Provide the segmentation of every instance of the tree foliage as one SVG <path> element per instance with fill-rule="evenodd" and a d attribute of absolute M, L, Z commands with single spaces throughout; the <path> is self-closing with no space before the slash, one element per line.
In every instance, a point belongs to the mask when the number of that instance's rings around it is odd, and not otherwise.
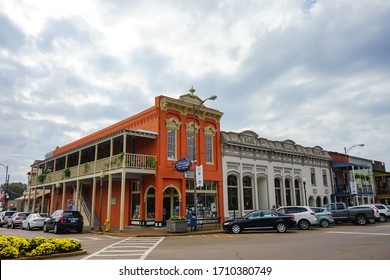
<path fill-rule="evenodd" d="M 19 182 L 11 182 L 13 183 L 9 183 L 7 188 L 7 192 L 9 196 L 8 200 L 12 200 L 19 197 L 23 196 L 23 192 L 27 190 L 27 184 L 26 184 Z M 4 182 L 1 186 L 1 190 L 5 190 L 5 185 Z"/>

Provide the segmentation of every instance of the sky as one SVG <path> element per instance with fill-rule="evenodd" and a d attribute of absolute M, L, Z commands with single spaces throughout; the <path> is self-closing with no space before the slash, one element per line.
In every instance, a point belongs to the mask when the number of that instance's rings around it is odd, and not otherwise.
<path fill-rule="evenodd" d="M 27 183 L 27 174 L 33 161 L 43 159 L 48 152 L 153 106 L 155 97 L 161 95 L 177 98 L 193 86 L 202 100 L 214 94 L 219 97 L 214 101 L 207 101 L 205 105 L 224 112 L 221 122 L 221 130 L 239 132 L 250 129 L 261 137 L 278 141 L 290 140 L 305 147 L 319 146 L 328 151 L 343 153 L 345 148 L 364 142 L 364 147 L 356 147 L 350 150 L 349 155 L 384 162 L 390 171 L 390 1 L 376 0 L 312 0 L 168 1 L 110 1 L 88 0 L 46 1 L 0 0 L 0 164 L 0 184 L 5 181 L 5 166 L 9 166 L 10 182 Z"/>

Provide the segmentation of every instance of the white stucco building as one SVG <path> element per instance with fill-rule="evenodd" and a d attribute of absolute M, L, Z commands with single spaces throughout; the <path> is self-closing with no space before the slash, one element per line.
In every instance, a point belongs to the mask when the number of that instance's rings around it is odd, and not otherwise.
<path fill-rule="evenodd" d="M 330 170 L 330 155 L 320 147 L 302 147 L 291 140 L 279 141 L 273 141 L 261 138 L 254 131 L 244 131 L 240 133 L 221 131 L 222 162 L 223 166 L 224 208 L 225 217 L 240 216 L 257 209 L 267 209 L 279 206 L 299 205 L 320 206 L 329 203 L 332 192 Z"/>

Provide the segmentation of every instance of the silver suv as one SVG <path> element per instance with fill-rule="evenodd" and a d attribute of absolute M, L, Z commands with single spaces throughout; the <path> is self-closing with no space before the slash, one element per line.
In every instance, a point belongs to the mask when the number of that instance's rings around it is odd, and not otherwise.
<path fill-rule="evenodd" d="M 289 215 L 293 214 L 297 223 L 298 228 L 304 230 L 309 229 L 310 226 L 314 225 L 318 225 L 318 221 L 312 209 L 308 206 L 285 206 L 277 208 L 277 211 Z"/>

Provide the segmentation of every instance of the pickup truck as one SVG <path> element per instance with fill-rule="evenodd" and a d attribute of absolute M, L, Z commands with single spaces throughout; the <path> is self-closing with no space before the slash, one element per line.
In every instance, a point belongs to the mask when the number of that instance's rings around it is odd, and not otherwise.
<path fill-rule="evenodd" d="M 374 214 L 374 210 L 370 207 L 357 206 L 355 207 L 347 207 L 345 203 L 338 202 L 336 203 L 331 203 L 324 206 L 328 211 L 332 212 L 335 223 L 351 222 L 355 224 L 361 225 L 365 225 L 369 219 L 375 219 Z"/>

